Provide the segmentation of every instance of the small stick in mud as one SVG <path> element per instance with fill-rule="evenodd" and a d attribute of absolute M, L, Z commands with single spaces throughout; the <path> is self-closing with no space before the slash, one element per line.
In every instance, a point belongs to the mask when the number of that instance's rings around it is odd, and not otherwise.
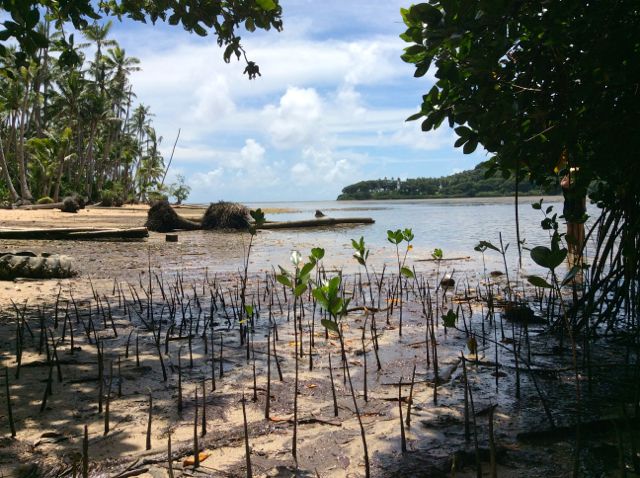
<path fill-rule="evenodd" d="M 205 383 L 205 379 L 203 376 L 202 381 L 202 407 L 201 430 L 201 436 L 203 437 L 205 436 L 207 432 L 206 419 L 206 398 Z"/>
<path fill-rule="evenodd" d="M 9 372 L 8 367 L 5 366 L 5 384 L 7 404 L 7 414 L 11 433 L 11 437 L 16 437 L 16 429 L 14 420 L 13 416 L 11 399 L 9 377 Z"/>
<path fill-rule="evenodd" d="M 182 347 L 180 347 L 178 353 L 178 397 L 177 404 L 178 412 L 181 413 L 183 409 L 182 386 L 182 374 L 181 359 L 181 355 Z"/>
<path fill-rule="evenodd" d="M 402 398 L 401 394 L 402 386 L 402 375 L 398 384 L 398 400 L 399 414 L 400 422 L 401 444 L 401 449 L 402 453 L 407 453 L 406 438 L 403 418 L 402 405 Z"/>
<path fill-rule="evenodd" d="M 104 429 L 104 433 L 105 437 L 109 432 L 110 428 L 110 401 L 111 393 L 113 378 L 113 363 L 111 360 L 110 365 L 110 371 L 108 384 L 107 391 L 105 408 Z"/>
<path fill-rule="evenodd" d="M 198 468 L 200 465 L 199 449 L 198 436 L 198 391 L 196 385 L 195 394 L 195 401 L 194 424 L 193 435 L 194 439 L 193 446 L 194 459 L 194 463 L 193 465 L 194 469 Z"/>
<path fill-rule="evenodd" d="M 470 434 L 469 411 L 469 388 L 468 381 L 466 364 L 466 360 L 463 353 L 461 353 L 461 360 L 463 368 L 464 399 L 464 428 L 465 442 L 469 443 L 470 439 Z"/>
<path fill-rule="evenodd" d="M 271 383 L 271 327 L 268 331 L 267 346 L 267 384 L 266 389 L 265 412 L 265 419 L 269 420 L 270 405 Z"/>
<path fill-rule="evenodd" d="M 146 436 L 146 450 L 150 450 L 151 448 L 151 439 L 152 421 L 152 417 L 153 399 L 152 395 L 150 392 L 149 397 L 148 420 Z"/>
<path fill-rule="evenodd" d="M 169 478 L 174 478 L 173 466 L 172 453 L 171 436 L 171 432 L 168 433 L 167 452 L 168 470 L 168 474 Z"/>
<path fill-rule="evenodd" d="M 118 359 L 118 397 L 122 397 L 122 382 L 123 382 L 121 370 L 121 358 L 119 354 Z"/>
<path fill-rule="evenodd" d="M 214 341 L 213 324 L 212 326 L 212 331 L 210 336 L 211 350 L 211 390 L 212 392 L 216 390 L 215 369 L 215 358 L 214 345 Z"/>
<path fill-rule="evenodd" d="M 328 354 L 329 358 L 329 369 L 331 384 L 332 395 L 334 412 L 334 416 L 338 418 L 338 408 L 336 394 L 335 386 L 334 381 L 332 369 L 331 355 L 330 351 Z"/>
<path fill-rule="evenodd" d="M 246 478 L 252 478 L 252 468 L 250 454 L 250 450 L 248 434 L 248 428 L 246 412 L 245 405 L 245 397 L 243 391 L 242 402 L 243 423 L 244 429 L 245 452 L 246 464 Z"/>
<path fill-rule="evenodd" d="M 139 334 L 136 334 L 135 350 L 136 358 L 136 367 L 140 367 L 139 347 Z"/>
<path fill-rule="evenodd" d="M 84 434 L 82 452 L 82 478 L 89 478 L 89 449 L 88 427 L 85 423 L 84 428 Z"/>
<path fill-rule="evenodd" d="M 220 379 L 222 379 L 224 374 L 223 361 L 223 335 L 221 332 L 220 337 L 220 344 L 219 365 L 219 375 Z"/>
<path fill-rule="evenodd" d="M 281 368 L 280 361 L 277 354 L 276 344 L 277 340 L 277 327 L 275 323 L 274 322 L 274 326 L 273 345 L 273 353 L 275 362 L 279 377 L 280 382 L 283 382 L 283 374 Z"/>
<path fill-rule="evenodd" d="M 494 433 L 494 412 L 498 405 L 496 404 L 491 406 L 489 410 L 489 414 L 488 418 L 489 422 L 489 437 L 490 459 L 490 478 L 497 478 L 496 452 L 495 438 Z"/>
<path fill-rule="evenodd" d="M 412 405 L 413 399 L 413 389 L 414 391 L 415 378 L 416 364 L 414 363 L 411 383 L 407 409 L 406 424 L 407 427 L 410 428 L 411 412 Z"/>
<path fill-rule="evenodd" d="M 129 352 L 130 340 L 132 335 L 134 331 L 134 329 L 132 329 L 128 336 L 126 343 L 125 350 L 125 358 L 126 360 L 129 356 Z"/>

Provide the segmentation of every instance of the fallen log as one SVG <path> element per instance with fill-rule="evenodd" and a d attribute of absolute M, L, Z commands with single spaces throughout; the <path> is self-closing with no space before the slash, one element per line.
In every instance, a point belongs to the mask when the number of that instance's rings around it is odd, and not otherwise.
<path fill-rule="evenodd" d="M 336 218 L 322 217 L 317 219 L 294 221 L 272 222 L 265 223 L 258 228 L 267 230 L 272 229 L 306 228 L 331 226 L 345 224 L 373 224 L 375 221 L 371 218 Z"/>
<path fill-rule="evenodd" d="M 128 228 L 88 228 L 34 228 L 12 229 L 0 229 L 0 239 L 33 240 L 95 240 L 100 239 L 127 240 L 142 239 L 148 237 L 148 231 L 146 227 Z"/>

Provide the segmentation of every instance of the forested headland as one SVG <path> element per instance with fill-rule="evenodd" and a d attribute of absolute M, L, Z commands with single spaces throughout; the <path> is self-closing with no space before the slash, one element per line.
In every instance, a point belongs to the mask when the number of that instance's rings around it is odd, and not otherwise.
<path fill-rule="evenodd" d="M 487 177 L 489 169 L 488 163 L 484 162 L 479 164 L 473 169 L 438 178 L 409 178 L 405 180 L 390 178 L 362 181 L 344 187 L 337 200 L 400 199 L 421 199 L 467 197 L 497 197 L 514 195 L 516 188 L 514 177 L 507 177 L 497 174 Z M 518 193 L 527 196 L 537 196 L 562 193 L 559 186 L 541 187 L 525 180 L 518 184 Z"/>

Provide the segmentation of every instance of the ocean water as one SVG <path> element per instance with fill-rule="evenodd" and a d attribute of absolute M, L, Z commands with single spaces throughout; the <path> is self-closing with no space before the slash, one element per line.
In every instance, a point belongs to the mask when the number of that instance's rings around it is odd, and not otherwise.
<path fill-rule="evenodd" d="M 357 271 L 359 267 L 352 255 L 351 239 L 363 237 L 370 250 L 369 264 L 378 269 L 385 264 L 392 267 L 396 262 L 396 247 L 387 241 L 387 230 L 411 228 L 415 236 L 412 249 L 407 256 L 407 264 L 422 268 L 433 267 L 433 263 L 426 262 L 435 248 L 441 248 L 445 258 L 469 257 L 463 261 L 446 262 L 459 270 L 482 270 L 482 255 L 473 250 L 480 240 L 490 241 L 498 247 L 500 232 L 507 251 L 509 269 L 517 269 L 517 251 L 515 209 L 513 198 L 466 198 L 461 199 L 425 200 L 295 202 L 247 204 L 251 208 L 261 208 L 280 211 L 267 214 L 267 220 L 282 221 L 313 219 L 317 208 L 330 217 L 372 217 L 376 223 L 369 225 L 353 225 L 325 228 L 262 231 L 256 238 L 254 247 L 255 261 L 261 268 L 280 265 L 289 267 L 289 252 L 295 249 L 307 256 L 312 247 L 323 247 L 326 252 L 325 265 L 350 272 Z M 519 203 L 520 235 L 526 248 L 549 244 L 549 233 L 541 228 L 540 223 L 544 217 L 541 211 L 532 209 L 531 204 L 540 198 L 523 198 Z M 484 254 L 488 269 L 504 269 L 501 256 L 492 250 Z M 544 207 L 553 206 L 552 214 L 562 214 L 562 197 L 552 197 L 544 199 Z M 528 251 L 523 250 L 523 273 L 541 272 L 530 259 Z M 598 215 L 597 207 L 589 205 L 589 215 Z M 565 225 L 561 222 L 562 232 Z M 404 245 L 400 252 L 404 253 Z"/>

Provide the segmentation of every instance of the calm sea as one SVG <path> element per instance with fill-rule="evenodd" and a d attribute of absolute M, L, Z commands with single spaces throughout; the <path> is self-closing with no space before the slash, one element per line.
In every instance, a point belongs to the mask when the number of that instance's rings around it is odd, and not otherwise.
<path fill-rule="evenodd" d="M 320 210 L 328 217 L 372 217 L 376 224 L 315 229 L 264 231 L 258 235 L 254 252 L 256 266 L 267 267 L 280 265 L 289 266 L 289 252 L 295 248 L 306 256 L 312 247 L 323 247 L 326 251 L 325 265 L 351 272 L 358 270 L 358 265 L 352 257 L 351 239 L 364 238 L 370 249 L 370 263 L 378 269 L 384 264 L 394 265 L 396 248 L 387 241 L 387 230 L 411 228 L 415 236 L 407 261 L 409 265 L 415 264 L 418 269 L 433 267 L 433 263 L 421 261 L 429 258 L 436 247 L 442 249 L 445 258 L 471 257 L 464 261 L 453 261 L 447 264 L 457 270 L 477 270 L 482 267 L 482 256 L 473 250 L 480 240 L 489 241 L 498 246 L 501 232 L 504 245 L 508 245 L 508 263 L 510 268 L 517 269 L 517 249 L 514 200 L 510 198 L 466 198 L 462 199 L 432 200 L 357 201 L 339 201 L 265 203 L 247 204 L 252 208 L 262 207 L 283 212 L 267 213 L 267 220 L 282 221 L 313 219 L 316 210 Z M 525 248 L 549 244 L 549 234 L 539 226 L 544 216 L 540 210 L 534 210 L 530 204 L 540 198 L 522 198 L 519 207 L 521 239 L 525 240 Z M 488 252 L 486 256 L 488 267 L 503 269 L 501 256 L 494 252 Z M 523 253 L 523 273 L 539 272 L 525 249 Z M 560 215 L 562 211 L 562 197 L 551 197 L 544 200 L 545 209 L 550 205 Z M 599 211 L 593 206 L 589 206 L 589 213 L 595 215 Z"/>

